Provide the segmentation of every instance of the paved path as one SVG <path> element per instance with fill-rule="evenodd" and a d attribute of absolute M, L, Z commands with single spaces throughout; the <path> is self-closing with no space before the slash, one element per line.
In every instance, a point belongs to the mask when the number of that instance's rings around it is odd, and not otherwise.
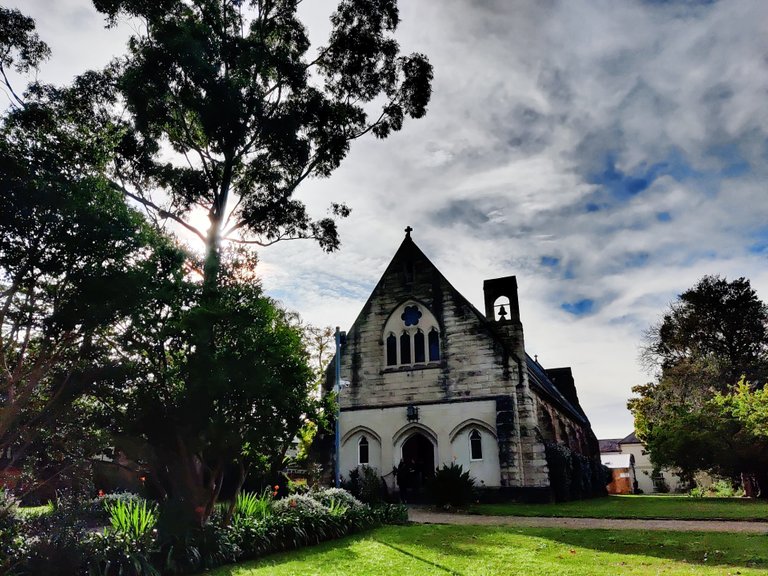
<path fill-rule="evenodd" d="M 628 529 L 651 530 L 728 532 L 736 532 L 768 534 L 768 522 L 756 522 L 709 520 L 657 520 L 623 519 L 571 518 L 495 516 L 444 513 L 415 508 L 409 508 L 409 518 L 412 522 L 430 524 L 452 524 L 559 528 L 590 529 Z"/>

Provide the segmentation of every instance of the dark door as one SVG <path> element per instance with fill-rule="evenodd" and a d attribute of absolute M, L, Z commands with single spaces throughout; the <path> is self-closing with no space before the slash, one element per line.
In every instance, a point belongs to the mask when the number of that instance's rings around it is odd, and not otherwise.
<path fill-rule="evenodd" d="M 426 436 L 419 432 L 415 432 L 404 443 L 402 447 L 402 457 L 409 470 L 411 487 L 417 494 L 422 492 L 426 480 L 434 475 L 435 468 L 434 447 L 432 443 Z"/>

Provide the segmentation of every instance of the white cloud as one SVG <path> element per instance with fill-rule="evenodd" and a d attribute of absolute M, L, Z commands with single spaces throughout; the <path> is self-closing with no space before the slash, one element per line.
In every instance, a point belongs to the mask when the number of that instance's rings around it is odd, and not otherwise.
<path fill-rule="evenodd" d="M 480 308 L 483 279 L 516 273 L 528 345 L 546 366 L 572 365 L 583 404 L 599 436 L 620 437 L 631 431 L 631 417 L 624 407 L 632 385 L 647 381 L 636 360 L 642 329 L 658 317 L 667 303 L 705 274 L 749 277 L 763 299 L 768 299 L 765 255 L 749 253 L 750 236 L 768 220 L 766 188 L 768 149 L 768 4 L 744 0 L 697 5 L 689 2 L 646 3 L 585 0 L 402 2 L 399 37 L 403 50 L 426 52 L 435 66 L 434 95 L 427 116 L 384 141 L 370 139 L 354 143 L 350 155 L 331 179 L 310 181 L 298 194 L 318 216 L 333 201 L 346 201 L 354 212 L 341 226 L 343 250 L 330 256 L 311 244 L 281 244 L 262 252 L 266 288 L 313 323 L 349 327 L 399 244 L 406 224 L 414 227 L 414 239 L 454 285 Z M 106 33 L 85 0 L 26 0 L 19 7 L 38 19 L 42 36 L 52 44 L 55 59 L 43 69 L 43 78 L 64 81 L 80 70 L 106 62 L 119 49 L 129 29 Z M 322 42 L 334 1 L 312 1 L 301 8 L 315 43 Z M 600 181 L 610 161 L 619 177 L 648 181 L 646 189 L 633 196 Z M 593 311 L 579 318 L 562 310 L 561 303 L 594 299 Z M 556 266 L 543 266 L 542 256 L 559 258 Z"/>

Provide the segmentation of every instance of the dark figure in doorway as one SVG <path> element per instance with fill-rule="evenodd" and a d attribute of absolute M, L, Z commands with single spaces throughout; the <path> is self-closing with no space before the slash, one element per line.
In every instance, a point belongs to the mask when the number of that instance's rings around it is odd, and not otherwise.
<path fill-rule="evenodd" d="M 405 503 L 407 502 L 410 477 L 408 466 L 402 458 L 396 470 L 396 478 L 401 502 Z"/>

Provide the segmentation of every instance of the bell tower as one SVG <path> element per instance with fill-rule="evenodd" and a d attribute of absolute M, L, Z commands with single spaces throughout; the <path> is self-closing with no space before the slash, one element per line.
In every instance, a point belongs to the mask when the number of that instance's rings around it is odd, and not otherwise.
<path fill-rule="evenodd" d="M 485 280 L 483 288 L 484 289 L 485 309 L 486 319 L 491 322 L 496 322 L 500 324 L 516 323 L 520 322 L 517 281 L 515 276 L 509 276 L 500 278 Z"/>

